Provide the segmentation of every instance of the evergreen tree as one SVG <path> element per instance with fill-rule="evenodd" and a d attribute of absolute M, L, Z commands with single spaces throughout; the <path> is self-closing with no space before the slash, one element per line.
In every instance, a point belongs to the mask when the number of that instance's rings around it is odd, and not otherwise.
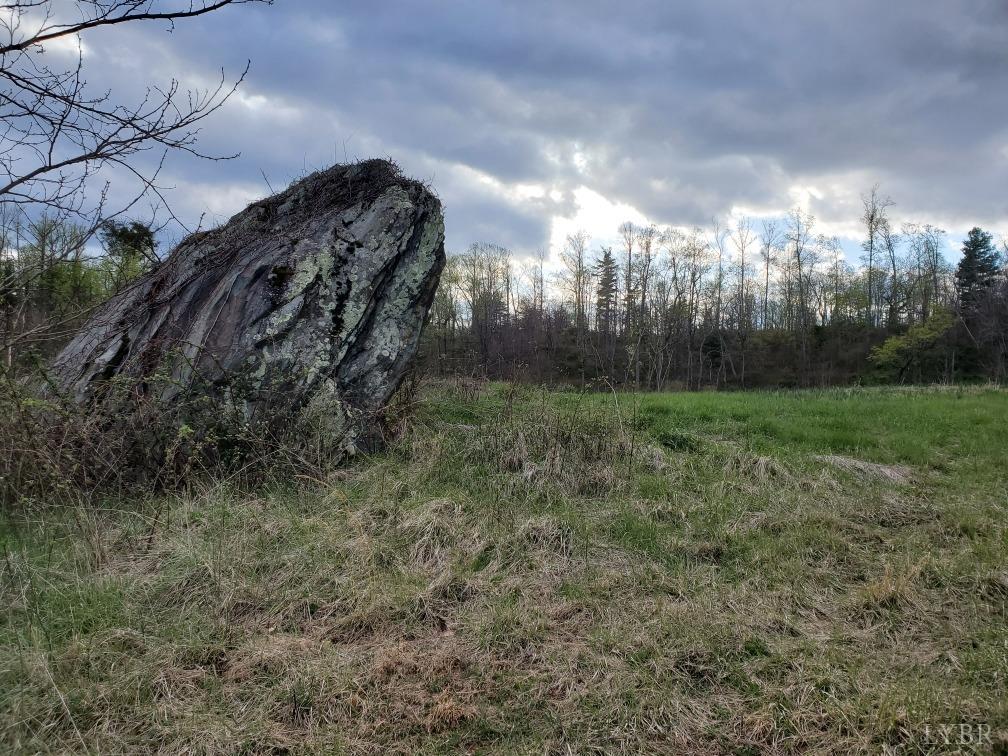
<path fill-rule="evenodd" d="M 991 288 L 999 272 L 999 254 L 994 245 L 992 235 L 975 226 L 969 233 L 962 247 L 963 257 L 960 261 L 956 273 L 956 286 L 963 311 L 969 312 L 975 309 L 985 291 Z"/>
<path fill-rule="evenodd" d="M 105 250 L 105 257 L 102 264 L 105 274 L 107 294 L 117 293 L 130 281 L 149 269 L 156 256 L 157 244 L 150 226 L 138 221 L 119 223 L 111 219 L 105 223 L 99 233 L 102 244 Z"/>
<path fill-rule="evenodd" d="M 618 326 L 618 278 L 617 263 L 611 247 L 604 247 L 595 269 L 596 279 L 596 329 L 599 335 L 603 365 L 603 369 L 609 377 L 613 376 L 615 369 L 615 345 Z"/>
<path fill-rule="evenodd" d="M 596 327 L 599 332 L 607 335 L 612 333 L 615 329 L 617 286 L 617 271 L 616 262 L 611 246 L 602 249 L 602 258 L 597 262 L 596 274 L 597 278 L 596 297 Z"/>

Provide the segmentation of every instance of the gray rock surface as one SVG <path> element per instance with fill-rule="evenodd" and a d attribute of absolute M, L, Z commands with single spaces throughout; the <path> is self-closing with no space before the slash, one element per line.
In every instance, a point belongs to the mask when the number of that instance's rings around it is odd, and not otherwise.
<path fill-rule="evenodd" d="M 169 403 L 197 388 L 228 404 L 250 424 L 288 422 L 293 414 L 324 413 L 337 431 L 377 412 L 394 393 L 418 347 L 420 332 L 445 263 L 441 202 L 420 183 L 404 178 L 391 162 L 374 160 L 332 168 L 308 176 L 281 193 L 250 205 L 219 229 L 194 235 L 182 242 L 157 268 L 103 305 L 52 363 L 54 382 L 78 403 L 100 402 L 111 378 L 121 377 L 135 395 Z"/>

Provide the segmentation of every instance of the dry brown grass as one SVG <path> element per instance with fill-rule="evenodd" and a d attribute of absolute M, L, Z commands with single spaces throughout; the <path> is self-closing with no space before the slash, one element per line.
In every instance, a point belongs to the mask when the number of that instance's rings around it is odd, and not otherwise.
<path fill-rule="evenodd" d="M 908 466 L 902 465 L 874 463 L 840 455 L 815 455 L 814 458 L 842 471 L 864 478 L 899 484 L 909 483 L 913 478 L 912 470 Z"/>

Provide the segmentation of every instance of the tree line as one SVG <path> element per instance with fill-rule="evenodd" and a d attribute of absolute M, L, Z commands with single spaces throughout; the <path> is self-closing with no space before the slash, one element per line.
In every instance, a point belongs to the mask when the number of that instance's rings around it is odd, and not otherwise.
<path fill-rule="evenodd" d="M 545 254 L 519 261 L 506 247 L 481 242 L 450 258 L 430 313 L 420 361 L 435 374 L 478 374 L 493 378 L 648 389 L 837 385 L 858 382 L 950 382 L 968 380 L 1005 380 L 1008 363 L 1008 251 L 987 232 L 975 227 L 963 242 L 957 265 L 945 260 L 946 232 L 932 225 L 909 223 L 896 227 L 888 212 L 893 203 L 874 189 L 863 197 L 861 265 L 850 265 L 837 239 L 816 233 L 815 218 L 798 208 L 781 220 L 741 218 L 703 230 L 625 223 L 618 228 L 619 245 L 594 247 L 584 232 L 568 236 L 557 267 L 549 270 Z M 94 307 L 158 263 L 157 232 L 144 222 L 107 220 L 94 235 L 87 228 L 44 214 L 34 222 L 20 214 L 0 219 L 0 344 L 4 344 L 1 366 L 10 369 L 53 355 Z"/>
<path fill-rule="evenodd" d="M 863 196 L 861 265 L 848 264 L 838 239 L 817 233 L 815 217 L 796 207 L 782 220 L 743 218 L 705 230 L 625 223 L 618 228 L 619 245 L 591 248 L 591 240 L 580 231 L 567 237 L 558 269 L 548 270 L 545 253 L 532 260 L 519 260 L 503 245 L 475 243 L 465 253 L 451 257 L 435 299 L 425 337 L 424 368 L 435 373 L 470 373 L 499 378 L 650 389 L 831 385 L 858 382 L 942 382 L 1005 379 L 1008 356 L 1008 281 L 1004 266 L 1008 249 L 998 250 L 993 235 L 976 227 L 968 233 L 957 265 L 945 260 L 946 232 L 932 224 L 894 223 L 889 212 L 893 203 L 875 188 Z"/>

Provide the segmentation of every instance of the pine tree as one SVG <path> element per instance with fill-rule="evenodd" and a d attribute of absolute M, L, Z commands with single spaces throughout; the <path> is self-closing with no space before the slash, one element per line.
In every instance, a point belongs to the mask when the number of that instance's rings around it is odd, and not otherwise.
<path fill-rule="evenodd" d="M 616 259 L 610 246 L 602 249 L 602 256 L 596 267 L 596 328 L 601 338 L 602 353 L 608 374 L 612 376 L 614 369 L 615 345 L 616 332 L 618 327 L 618 276 Z"/>
<path fill-rule="evenodd" d="M 610 334 L 614 329 L 615 325 L 617 286 L 617 274 L 616 263 L 611 247 L 607 247 L 602 250 L 602 256 L 597 265 L 596 309 L 597 325 L 597 330 L 604 334 Z"/>
<path fill-rule="evenodd" d="M 979 303 L 983 293 L 991 287 L 995 281 L 999 270 L 999 254 L 994 245 L 992 235 L 975 226 L 969 233 L 962 247 L 963 257 L 960 261 L 956 273 L 956 286 L 963 312 L 973 311 Z"/>
<path fill-rule="evenodd" d="M 142 222 L 119 223 L 109 219 L 98 232 L 105 251 L 103 265 L 106 281 L 107 294 L 117 293 L 133 279 L 149 269 L 156 256 L 157 243 L 151 228 Z"/>

